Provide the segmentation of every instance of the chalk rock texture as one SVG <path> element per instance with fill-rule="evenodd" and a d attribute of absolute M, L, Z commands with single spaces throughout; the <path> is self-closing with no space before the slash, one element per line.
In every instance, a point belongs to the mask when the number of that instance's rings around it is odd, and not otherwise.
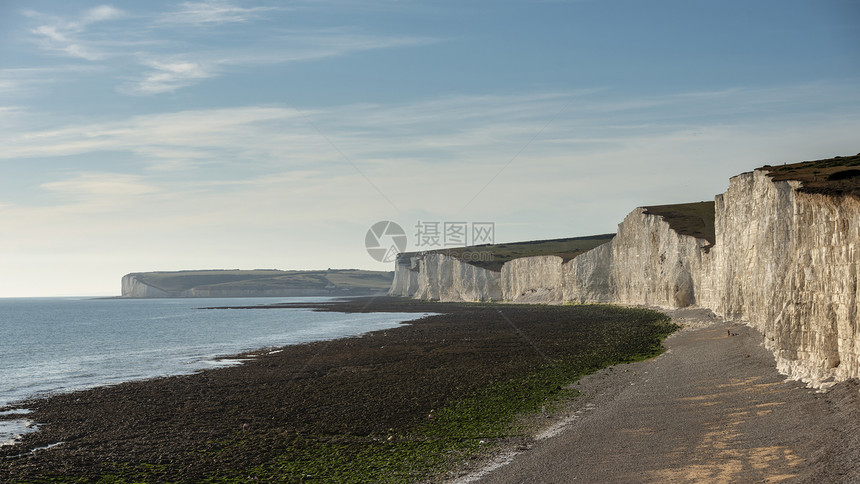
<path fill-rule="evenodd" d="M 536 303 L 599 302 L 655 306 L 670 309 L 692 306 L 709 309 L 722 318 L 746 322 L 764 334 L 766 346 L 774 352 L 780 372 L 817 386 L 826 386 L 828 382 L 860 377 L 860 200 L 853 197 L 803 193 L 797 181 L 773 181 L 763 169 L 733 177 L 727 192 L 715 198 L 715 245 L 704 239 L 678 233 L 662 218 L 638 207 L 619 225 L 617 235 L 610 241 L 567 262 L 556 256 L 525 257 L 505 263 L 499 274 L 441 254 L 426 254 L 422 257 L 399 262 L 390 294 L 447 301 L 478 301 L 499 300 Z"/>
<path fill-rule="evenodd" d="M 157 298 L 170 296 L 167 292 L 144 283 L 137 274 L 132 273 L 124 276 L 121 281 L 121 293 L 123 297 L 142 298 Z"/>
<path fill-rule="evenodd" d="M 395 264 L 395 277 L 389 294 L 395 295 L 452 302 L 459 301 L 501 301 L 500 273 L 482 268 L 440 253 L 426 253 L 418 256 L 401 256 Z"/>
<path fill-rule="evenodd" d="M 392 286 L 389 292 L 390 295 L 409 297 L 414 297 L 417 293 L 419 289 L 418 279 L 420 270 L 419 265 L 421 257 L 409 255 L 400 255 L 395 262 L 395 271 Z"/>
<path fill-rule="evenodd" d="M 562 267 L 563 259 L 557 256 L 535 256 L 511 260 L 503 265 L 501 271 L 501 284 L 502 298 L 507 301 L 527 303 L 560 303 L 564 300 Z"/>
<path fill-rule="evenodd" d="M 696 302 L 696 292 L 694 276 L 701 274 L 703 248 L 709 244 L 706 240 L 680 234 L 671 229 L 666 221 L 660 216 L 646 214 L 644 208 L 638 208 L 627 216 L 619 226 L 616 237 L 610 242 L 608 294 L 600 299 L 625 304 L 640 304 L 670 308 L 680 308 L 692 305 Z M 595 292 L 585 284 L 580 284 L 591 292 Z M 591 298 L 579 297 L 580 300 L 589 301 Z M 570 292 L 571 298 L 576 298 L 577 294 Z"/>
<path fill-rule="evenodd" d="M 726 193 L 716 198 L 716 244 L 711 253 L 707 274 L 711 287 L 700 305 L 711 308 L 715 313 L 726 318 L 746 321 L 764 334 L 766 346 L 774 352 L 779 370 L 790 376 L 819 386 L 827 379 L 841 380 L 860 377 L 860 331 L 857 326 L 860 321 L 860 294 L 857 275 L 860 262 L 860 200 L 850 197 L 835 197 L 798 192 L 799 182 L 772 181 L 763 170 L 733 177 Z"/>
<path fill-rule="evenodd" d="M 563 298 L 565 302 L 588 303 L 609 303 L 615 300 L 614 291 L 611 284 L 612 279 L 613 251 L 615 247 L 614 239 L 570 260 L 562 266 L 563 288 Z"/>

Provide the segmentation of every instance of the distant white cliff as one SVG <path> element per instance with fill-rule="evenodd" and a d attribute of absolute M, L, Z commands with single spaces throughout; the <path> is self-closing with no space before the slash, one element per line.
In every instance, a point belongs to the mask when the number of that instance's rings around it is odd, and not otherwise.
<path fill-rule="evenodd" d="M 285 271 L 270 269 L 256 270 L 198 270 L 130 273 L 124 276 L 121 281 L 123 297 L 137 298 L 190 297 L 218 298 L 223 297 L 288 297 L 377 295 L 386 293 L 392 283 L 393 273 L 389 272 L 342 269 L 299 271 Z"/>
<path fill-rule="evenodd" d="M 170 293 L 150 285 L 142 280 L 141 274 L 135 273 L 124 275 L 121 281 L 121 293 L 123 297 L 140 298 L 156 298 L 171 297 Z"/>
<path fill-rule="evenodd" d="M 412 297 L 419 299 L 428 299 L 446 301 L 499 301 L 502 297 L 499 285 L 500 274 L 465 262 L 455 257 L 439 253 L 429 253 L 421 255 L 409 255 L 398 258 L 391 290 L 388 294 Z"/>

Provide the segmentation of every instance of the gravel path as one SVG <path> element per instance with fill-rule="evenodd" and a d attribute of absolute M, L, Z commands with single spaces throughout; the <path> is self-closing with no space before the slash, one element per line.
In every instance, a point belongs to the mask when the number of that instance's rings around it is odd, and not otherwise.
<path fill-rule="evenodd" d="M 667 353 L 653 360 L 607 369 L 583 379 L 578 387 L 584 394 L 556 415 L 546 417 L 552 425 L 528 445 L 514 449 L 466 475 L 458 476 L 453 482 L 508 483 L 647 482 L 860 482 L 860 411 L 857 382 L 844 382 L 824 394 L 787 380 L 775 371 L 773 356 L 761 346 L 762 335 L 748 326 L 712 321 L 707 327 L 679 332 L 666 340 Z"/>

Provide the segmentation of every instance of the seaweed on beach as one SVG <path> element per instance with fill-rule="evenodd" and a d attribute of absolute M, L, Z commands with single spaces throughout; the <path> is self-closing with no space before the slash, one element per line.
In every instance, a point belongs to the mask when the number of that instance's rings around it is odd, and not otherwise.
<path fill-rule="evenodd" d="M 285 347 L 282 352 L 259 351 L 244 365 L 183 376 L 128 383 L 30 402 L 42 431 L 28 435 L 17 448 L 0 450 L 0 454 L 11 455 L 62 440 L 64 445 L 12 459 L 0 459 L 0 480 L 7 482 L 302 482 L 415 482 L 437 474 L 499 444 L 522 438 L 525 430 L 516 424 L 518 417 L 575 394 L 568 386 L 585 374 L 610 365 L 659 355 L 662 339 L 676 328 L 664 315 L 652 311 L 599 305 L 553 306 L 432 303 L 381 297 L 320 306 L 319 310 L 429 312 L 437 314 L 397 328 L 357 337 Z"/>

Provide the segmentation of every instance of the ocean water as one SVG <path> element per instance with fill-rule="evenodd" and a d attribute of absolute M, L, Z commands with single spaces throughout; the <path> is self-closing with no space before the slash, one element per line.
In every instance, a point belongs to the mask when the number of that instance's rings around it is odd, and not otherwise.
<path fill-rule="evenodd" d="M 420 318 L 426 314 L 398 313 L 349 314 L 330 312 L 315 312 L 304 309 L 231 310 L 197 309 L 209 306 L 243 306 L 264 305 L 282 302 L 327 301 L 327 298 L 142 299 L 12 298 L 0 300 L 0 410 L 26 399 L 140 379 L 189 373 L 237 362 L 214 359 L 256 349 L 350 336 L 396 326 L 401 322 Z M 5 419 L 0 419 L 0 445 L 10 442 L 21 433 L 35 428 L 35 424 L 27 419 L 25 411 L 15 411 L 10 419 L 8 410 Z"/>

